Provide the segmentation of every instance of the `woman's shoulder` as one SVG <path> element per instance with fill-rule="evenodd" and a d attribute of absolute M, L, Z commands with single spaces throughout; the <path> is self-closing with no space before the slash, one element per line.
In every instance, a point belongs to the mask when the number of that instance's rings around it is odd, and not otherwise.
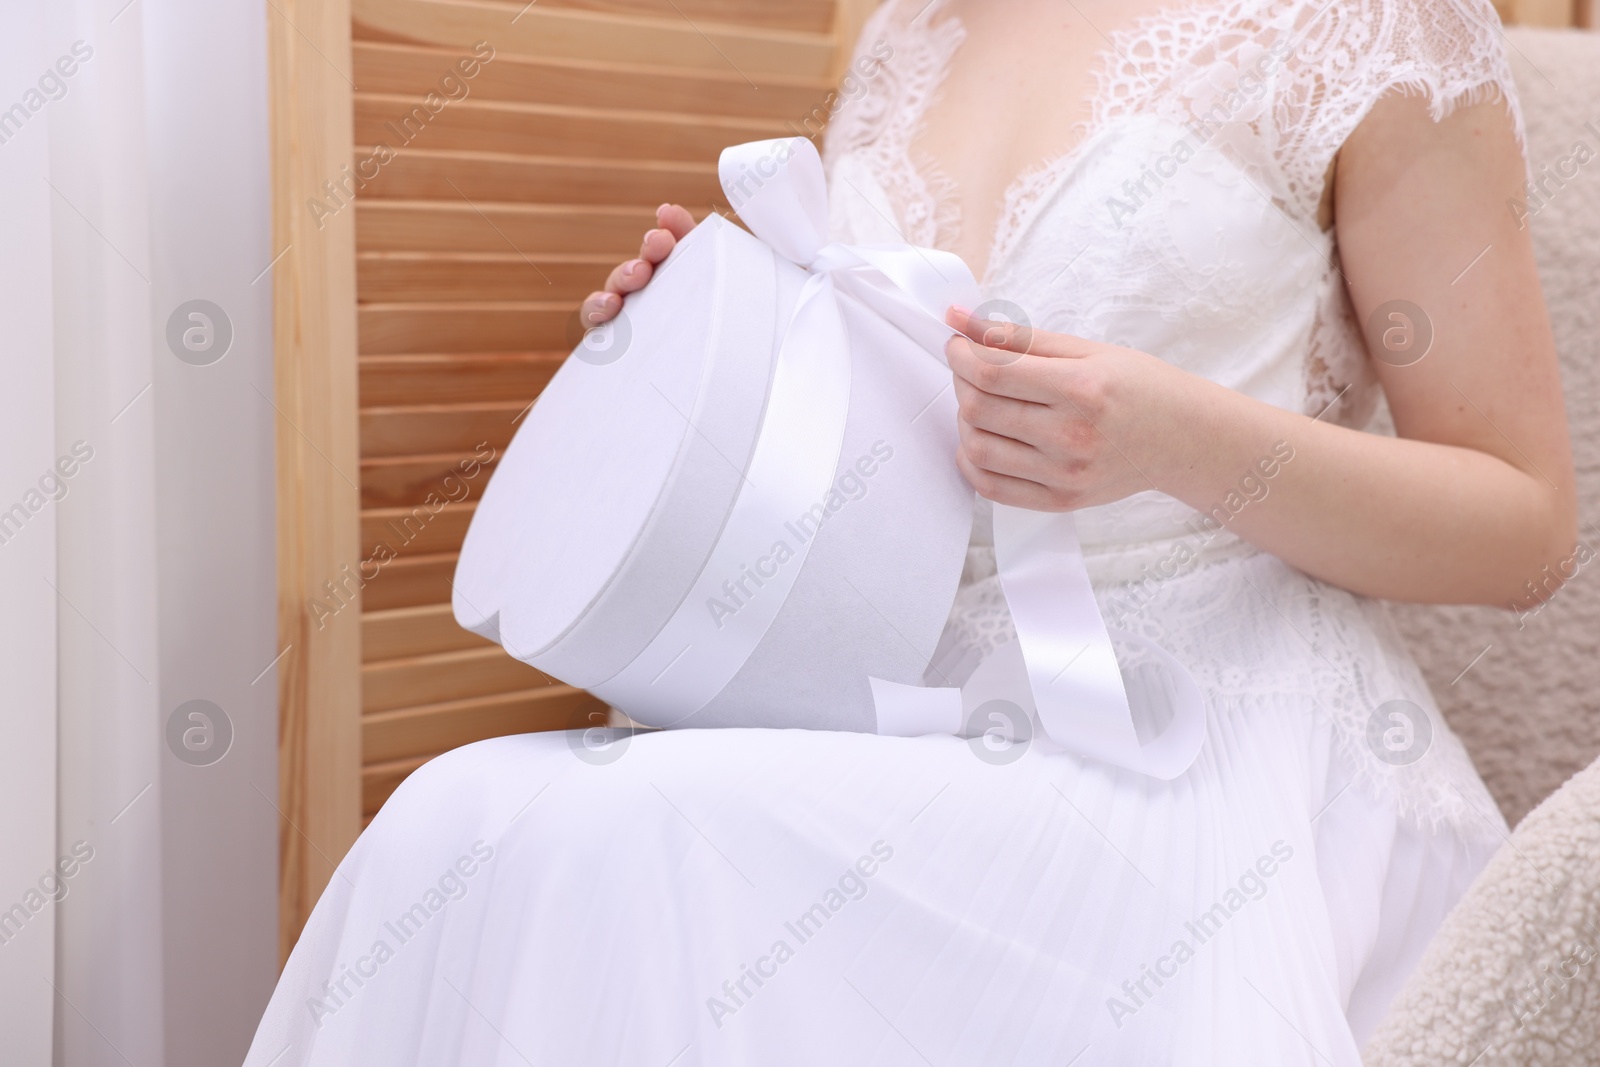
<path fill-rule="evenodd" d="M 1501 98 L 1515 109 L 1515 88 L 1509 63 L 1507 42 L 1497 13 L 1490 0 L 1299 0 L 1283 32 L 1289 36 L 1280 44 L 1291 97 L 1309 112 L 1336 122 L 1358 122 L 1382 96 L 1397 92 L 1424 96 L 1436 122 L 1463 105 Z"/>
<path fill-rule="evenodd" d="M 1503 106 L 1519 148 L 1525 153 L 1524 123 L 1510 61 L 1510 47 L 1498 14 L 1489 0 L 1334 0 L 1329 15 L 1337 13 L 1326 56 L 1314 64 L 1319 80 L 1337 89 L 1330 98 L 1337 102 L 1322 119 L 1326 140 L 1336 152 L 1382 99 L 1392 95 L 1419 97 L 1436 123 L 1463 107 L 1493 102 Z"/>
<path fill-rule="evenodd" d="M 1140 19 L 1124 31 L 1101 81 L 1101 104 L 1113 113 L 1144 110 L 1154 103 L 1177 101 L 1203 119 L 1209 110 L 1220 120 L 1276 126 L 1280 143 L 1300 147 L 1304 138 L 1341 140 L 1379 99 L 1394 91 L 1426 96 L 1436 121 L 1464 104 L 1502 98 L 1515 107 L 1507 42 L 1492 0 L 1225 0 L 1211 4 L 1179 4 Z"/>
<path fill-rule="evenodd" d="M 1253 74 L 1266 84 L 1271 99 L 1260 102 L 1258 127 L 1286 171 L 1303 178 L 1308 190 L 1319 188 L 1328 164 L 1381 99 L 1396 93 L 1422 98 L 1436 123 L 1464 106 L 1487 102 L 1503 104 L 1521 145 L 1523 124 L 1503 28 L 1491 0 L 1231 0 L 1239 19 L 1234 26 L 1241 89 Z"/>

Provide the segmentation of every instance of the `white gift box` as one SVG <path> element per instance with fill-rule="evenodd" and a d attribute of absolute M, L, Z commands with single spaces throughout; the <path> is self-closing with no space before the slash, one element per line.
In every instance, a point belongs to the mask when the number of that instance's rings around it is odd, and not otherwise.
<path fill-rule="evenodd" d="M 953 302 L 976 306 L 976 284 L 958 257 L 925 248 L 828 246 L 822 165 L 809 141 L 797 138 L 735 146 L 724 153 L 719 172 L 731 202 L 755 236 L 712 214 L 686 237 L 612 323 L 589 332 L 525 417 L 478 506 L 456 570 L 453 604 L 458 622 L 557 679 L 587 689 L 645 725 L 801 727 L 891 733 L 957 732 L 974 703 L 1002 693 L 1036 714 L 1052 738 L 1083 753 L 1169 778 L 1187 767 L 1199 745 L 1204 714 L 1185 672 L 1167 657 L 1184 706 L 1160 740 L 1140 748 L 1117 666 L 1082 564 L 1071 519 L 996 506 L 997 555 L 1020 646 L 979 669 L 967 692 L 919 686 L 950 609 L 970 534 L 973 495 L 954 463 L 957 434 L 942 312 Z"/>

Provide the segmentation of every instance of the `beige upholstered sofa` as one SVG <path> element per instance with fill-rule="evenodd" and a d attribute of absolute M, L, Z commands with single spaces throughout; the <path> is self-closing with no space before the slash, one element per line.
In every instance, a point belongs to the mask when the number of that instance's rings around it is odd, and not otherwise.
<path fill-rule="evenodd" d="M 1523 619 L 1493 609 L 1396 606 L 1394 610 L 1450 723 L 1466 744 L 1515 832 L 1443 927 L 1366 1049 L 1368 1067 L 1400 1067 L 1600 1064 L 1600 761 L 1600 427 L 1600 33 L 1512 28 L 1507 33 L 1526 121 L 1530 159 L 1542 190 L 1529 219 L 1560 356 L 1578 474 L 1581 534 L 1590 561 L 1538 611 Z"/>

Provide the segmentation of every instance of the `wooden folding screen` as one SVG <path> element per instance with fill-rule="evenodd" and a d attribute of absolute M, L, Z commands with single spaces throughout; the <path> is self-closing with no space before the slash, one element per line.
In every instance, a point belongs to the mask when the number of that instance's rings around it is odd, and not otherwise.
<path fill-rule="evenodd" d="M 268 8 L 273 205 L 275 376 L 279 618 L 279 684 L 280 948 L 285 957 L 318 896 L 360 828 L 360 619 L 355 609 L 317 616 L 309 606 L 325 595 L 322 585 L 358 562 L 359 520 L 354 213 L 316 218 L 308 205 L 351 158 L 350 12 L 347 0 L 275 0 Z"/>

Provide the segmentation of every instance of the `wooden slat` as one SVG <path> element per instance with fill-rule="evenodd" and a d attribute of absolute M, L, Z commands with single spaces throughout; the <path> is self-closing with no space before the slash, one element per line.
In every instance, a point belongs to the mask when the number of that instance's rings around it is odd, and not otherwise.
<path fill-rule="evenodd" d="M 541 730 L 581 728 L 606 719 L 591 719 L 590 715 L 604 715 L 605 704 L 587 693 L 567 686 L 551 686 L 538 689 L 498 694 L 368 715 L 363 719 L 363 751 L 368 762 L 382 762 L 430 754 L 493 737 Z"/>
<path fill-rule="evenodd" d="M 371 355 L 458 351 L 465 352 L 492 351 L 519 347 L 554 348 L 578 341 L 577 306 L 574 302 L 532 302 L 362 305 L 359 312 L 362 353 Z"/>
<path fill-rule="evenodd" d="M 764 79 L 759 89 L 732 71 L 687 71 L 666 67 L 559 59 L 526 59 L 505 54 L 478 66 L 473 78 L 461 77 L 457 64 L 468 56 L 467 70 L 474 69 L 470 54 L 457 50 L 361 41 L 354 47 L 355 77 L 360 93 L 397 95 L 419 100 L 432 91 L 445 99 L 485 101 L 550 104 L 587 108 L 645 109 L 669 112 L 778 120 L 801 128 L 832 86 L 831 79 Z"/>
<path fill-rule="evenodd" d="M 362 620 L 364 658 L 369 662 L 407 658 L 465 649 L 496 647 L 491 643 L 457 625 L 449 604 L 437 604 L 418 607 L 377 612 L 365 611 Z"/>
<path fill-rule="evenodd" d="M 541 0 L 548 7 L 669 16 L 677 12 L 690 19 L 729 22 L 747 25 L 819 32 L 828 28 L 833 6 L 831 0 L 678 0 Z"/>
<path fill-rule="evenodd" d="M 673 13 L 662 18 L 554 9 L 542 5 L 488 0 L 354 0 L 354 34 L 358 39 L 407 41 L 469 50 L 478 41 L 487 41 L 496 51 L 530 57 L 602 60 L 620 64 L 654 64 L 694 70 L 733 71 L 759 85 L 765 76 L 826 78 L 830 71 L 834 48 L 829 34 L 750 28 L 704 20 L 691 21 Z"/>
<path fill-rule="evenodd" d="M 557 683 L 533 668 L 514 659 L 497 646 L 442 653 L 397 660 L 370 662 L 362 666 L 364 712 L 377 712 L 509 691 L 536 689 Z"/>
<path fill-rule="evenodd" d="M 281 812 L 279 926 L 281 956 L 286 959 L 321 891 L 360 830 L 359 612 L 344 610 L 314 626 L 307 605 L 322 594 L 321 582 L 358 558 L 357 494 L 344 475 L 357 464 L 354 214 L 346 211 L 318 224 L 304 206 L 351 154 L 350 11 L 348 0 L 276 0 L 266 18 L 271 119 L 272 247 L 282 252 L 273 269 L 275 404 L 283 416 L 277 432 L 278 628 L 280 645 L 277 808 Z"/>
<path fill-rule="evenodd" d="M 357 235 L 364 253 L 400 251 L 477 252 L 568 255 L 577 254 L 609 255 L 619 260 L 636 254 L 643 233 L 655 225 L 654 209 L 626 206 L 619 207 L 489 203 L 485 202 L 370 200 L 357 204 Z"/>
<path fill-rule="evenodd" d="M 661 202 L 728 208 L 717 181 L 714 161 L 690 162 L 631 160 L 627 161 L 516 155 L 496 152 L 434 151 L 411 148 L 385 164 L 359 194 L 364 203 L 378 198 L 457 200 L 463 198 L 475 203 L 524 201 L 537 203 L 635 205 L 652 209 Z M 356 159 L 371 157 L 375 147 L 369 144 L 356 149 Z"/>
<path fill-rule="evenodd" d="M 432 455 L 363 459 L 360 465 L 361 509 L 408 507 L 425 503 L 430 494 L 445 494 L 445 478 L 460 478 L 459 464 L 461 457 L 455 453 Z M 484 462 L 476 475 L 469 479 L 463 479 L 468 489 L 467 499 L 477 500 L 491 474 L 496 461 Z"/>
<path fill-rule="evenodd" d="M 526 402 L 507 403 L 453 404 L 399 407 L 363 408 L 360 414 L 361 447 L 363 456 L 378 457 L 450 452 L 470 453 L 483 444 L 502 452 L 517 428 L 516 421 L 527 406 Z"/>
<path fill-rule="evenodd" d="M 782 121 L 545 105 L 527 105 L 468 100 L 450 104 L 434 116 L 414 97 L 366 94 L 355 97 L 355 143 L 385 144 L 401 155 L 411 146 L 433 150 L 489 151 L 527 155 L 570 155 L 600 159 L 642 159 L 713 163 L 726 145 L 766 138 L 799 135 Z M 358 173 L 373 173 L 371 166 Z"/>
<path fill-rule="evenodd" d="M 602 287 L 618 258 L 600 255 L 584 257 L 523 256 L 515 253 L 390 253 L 366 253 L 358 258 L 358 292 L 361 302 L 545 300 L 579 302 L 589 293 Z"/>
<path fill-rule="evenodd" d="M 412 772 L 432 758 L 431 754 L 401 760 L 366 764 L 360 772 L 362 816 L 369 821 L 398 787 Z"/>
<path fill-rule="evenodd" d="M 487 699 L 485 709 L 478 709 L 474 700 L 396 713 L 394 720 L 384 721 L 387 716 L 368 716 L 367 723 L 379 725 L 371 743 L 380 750 L 390 740 L 389 733 L 401 738 L 437 736 L 444 743 L 441 750 L 366 763 L 362 772 L 363 827 L 368 823 L 399 785 L 414 771 L 445 750 L 490 737 L 537 730 L 576 729 L 600 720 L 605 711 L 604 705 L 586 693 L 566 687 L 550 687 L 545 703 L 518 705 L 535 694 L 511 693 Z M 410 717 L 413 711 L 423 713 L 413 721 Z"/>
<path fill-rule="evenodd" d="M 451 602 L 452 582 L 458 554 L 453 553 L 409 554 L 385 563 L 373 579 L 367 582 L 363 591 L 363 604 L 369 610 L 378 611 Z"/>
<path fill-rule="evenodd" d="M 446 505 L 435 514 L 426 508 L 417 509 L 391 508 L 366 510 L 361 514 L 361 537 L 364 560 L 376 556 L 379 544 L 387 545 L 394 553 L 409 552 L 422 553 L 453 552 L 458 550 L 475 509 L 473 502 Z"/>
<path fill-rule="evenodd" d="M 366 356 L 361 358 L 361 404 L 368 406 L 403 405 L 432 401 L 442 403 L 474 403 L 510 398 L 526 402 L 538 395 L 568 355 L 564 351 Z"/>

